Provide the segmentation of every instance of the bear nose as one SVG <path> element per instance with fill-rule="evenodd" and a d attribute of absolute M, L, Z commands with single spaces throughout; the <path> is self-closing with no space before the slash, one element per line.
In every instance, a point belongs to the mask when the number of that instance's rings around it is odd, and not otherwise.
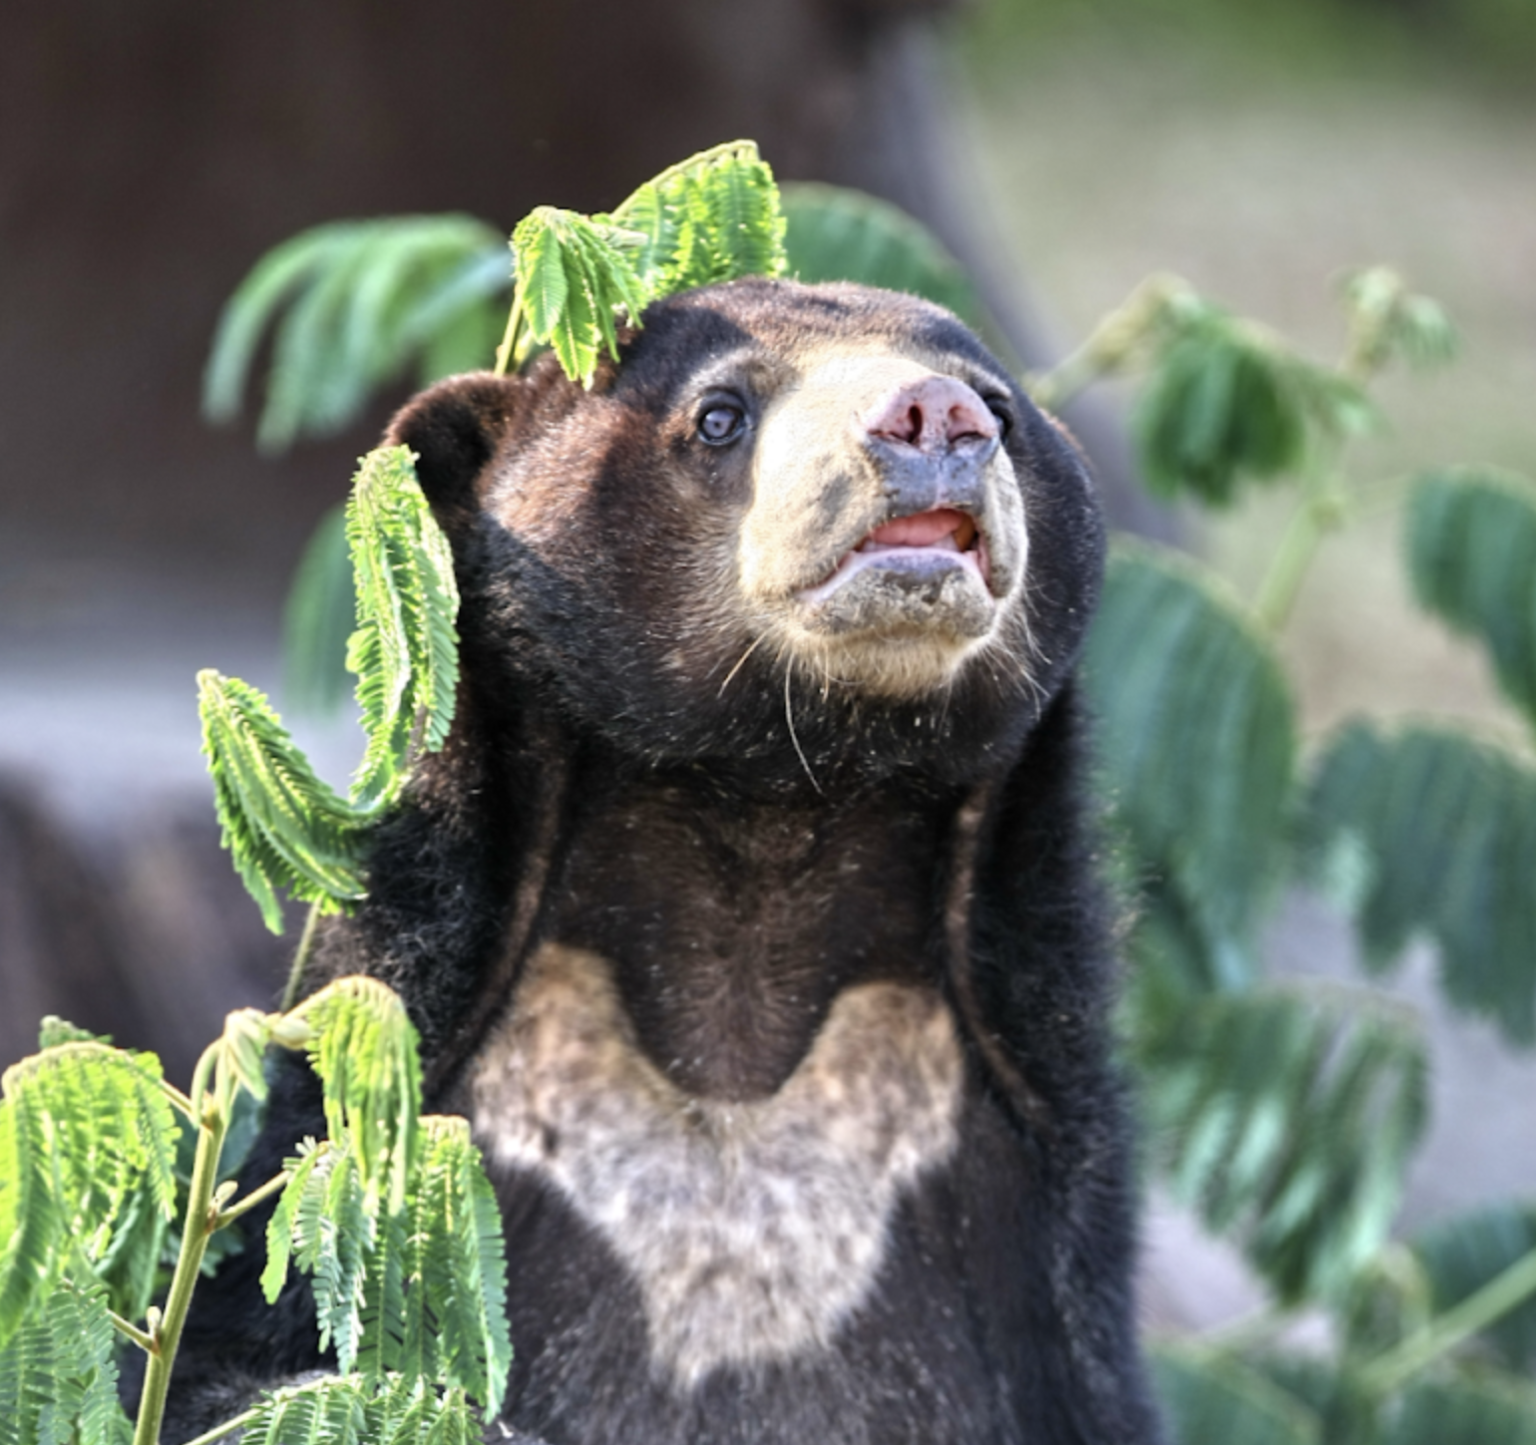
<path fill-rule="evenodd" d="M 994 442 L 999 434 L 999 423 L 973 388 L 955 378 L 934 375 L 901 384 L 876 403 L 867 414 L 863 424 L 870 437 L 904 444 L 926 454 L 942 454 L 967 441 Z"/>

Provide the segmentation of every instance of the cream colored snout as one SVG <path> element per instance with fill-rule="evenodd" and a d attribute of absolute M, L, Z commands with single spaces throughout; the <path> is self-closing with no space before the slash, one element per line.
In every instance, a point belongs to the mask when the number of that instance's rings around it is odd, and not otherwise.
<path fill-rule="evenodd" d="M 815 655 L 828 673 L 893 691 L 922 690 L 945 680 L 968 651 L 988 640 L 1021 583 L 1025 559 L 1024 513 L 1017 480 L 1001 438 L 1002 426 L 972 385 L 910 356 L 841 354 L 822 358 L 768 407 L 761 421 L 754 463 L 754 495 L 742 528 L 739 559 L 743 594 L 768 633 L 776 633 L 798 656 Z"/>

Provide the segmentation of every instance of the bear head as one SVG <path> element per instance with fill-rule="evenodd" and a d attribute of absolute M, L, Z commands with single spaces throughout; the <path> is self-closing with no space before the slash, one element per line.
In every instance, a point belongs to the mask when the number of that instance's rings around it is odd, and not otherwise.
<path fill-rule="evenodd" d="M 787 787 L 912 767 L 963 783 L 1004 764 L 1071 669 L 1097 594 L 1104 546 L 1102 520 L 1082 458 L 1063 431 L 1035 407 L 973 333 L 948 311 L 914 297 L 863 287 L 748 279 L 675 295 L 653 304 L 585 390 L 543 357 L 523 377 L 462 376 L 423 393 L 394 420 L 390 438 L 415 450 L 423 489 L 456 549 L 466 664 L 492 714 L 530 691 L 556 700 L 569 725 L 650 761 L 746 770 L 757 785 Z"/>

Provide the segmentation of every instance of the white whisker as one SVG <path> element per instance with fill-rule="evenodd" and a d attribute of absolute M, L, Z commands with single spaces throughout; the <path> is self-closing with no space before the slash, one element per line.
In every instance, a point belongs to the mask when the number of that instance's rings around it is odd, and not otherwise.
<path fill-rule="evenodd" d="M 823 791 L 814 775 L 796 734 L 792 717 L 791 692 L 792 668 L 785 667 L 785 703 L 786 719 L 791 740 L 803 768 L 817 793 L 822 795 Z"/>

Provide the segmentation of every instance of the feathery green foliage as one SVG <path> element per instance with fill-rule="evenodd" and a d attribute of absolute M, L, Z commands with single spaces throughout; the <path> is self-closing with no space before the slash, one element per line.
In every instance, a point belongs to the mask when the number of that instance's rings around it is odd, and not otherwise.
<path fill-rule="evenodd" d="M 1536 486 L 1519 476 L 1482 469 L 1457 469 L 1424 475 L 1413 488 L 1407 515 L 1407 551 L 1409 571 L 1418 601 L 1463 634 L 1473 637 L 1486 648 L 1502 691 L 1536 729 Z"/>
<path fill-rule="evenodd" d="M 374 979 L 346 977 L 323 988 L 286 1015 L 239 1009 L 202 1057 L 189 1099 L 164 1085 L 152 1055 L 129 1055 L 54 1019 L 45 1026 L 46 1049 L 6 1071 L 0 1110 L 0 1224 L 9 1240 L 0 1270 L 0 1445 L 122 1445 L 128 1429 L 116 1396 L 115 1334 L 151 1351 L 139 1429 L 154 1440 L 188 1303 L 211 1239 L 262 1198 L 278 1192 L 262 1288 L 274 1301 L 293 1265 L 312 1278 L 322 1348 L 333 1345 L 344 1373 L 360 1363 L 364 1374 L 341 1385 L 269 1400 L 262 1427 L 285 1441 L 352 1427 L 368 1442 L 420 1428 L 423 1438 L 479 1439 L 471 1398 L 494 1410 L 503 1393 L 510 1361 L 499 1212 L 463 1119 L 419 1119 L 420 1073 L 415 1033 L 396 994 Z M 217 1187 L 242 1098 L 266 1092 L 262 1054 L 271 1043 L 307 1052 L 324 1091 L 329 1139 L 304 1142 L 279 1176 L 236 1201 L 234 1180 Z M 182 1210 L 178 1259 L 164 1310 L 147 1315 L 113 1280 L 150 1278 L 162 1257 L 166 1217 L 172 1212 L 178 1136 L 173 1108 L 191 1122 L 197 1143 Z M 383 1310 L 370 1303 L 371 1290 L 394 1292 Z M 141 1225 L 146 1210 L 159 1222 L 151 1231 Z"/>
<path fill-rule="evenodd" d="M 1472 1212 L 1435 1222 L 1410 1238 L 1411 1257 L 1424 1282 L 1426 1313 L 1444 1313 L 1459 1306 L 1512 1269 L 1536 1261 L 1536 1201 L 1516 1201 L 1483 1206 Z M 1506 1368 L 1529 1375 L 1536 1366 L 1536 1297 L 1535 1293 L 1480 1331 L 1478 1344 Z"/>
<path fill-rule="evenodd" d="M 45 1313 L 34 1312 L 0 1352 L 0 1445 L 127 1445 L 132 1431 L 117 1394 L 116 1336 L 108 1311 L 106 1286 L 96 1281 L 78 1285 L 66 1277 L 55 1284 Z"/>
<path fill-rule="evenodd" d="M 367 821 L 319 778 L 262 694 L 244 682 L 207 669 L 197 675 L 204 751 L 213 781 L 222 841 L 271 931 L 282 932 L 279 889 L 333 913 L 365 895 L 362 867 Z"/>
<path fill-rule="evenodd" d="M 1314 847 L 1364 858 L 1363 876 L 1350 903 L 1369 965 L 1384 969 L 1418 934 L 1428 934 L 1438 947 L 1446 996 L 1465 1008 L 1488 1015 L 1514 1042 L 1536 1041 L 1536 825 L 1536 772 L 1506 752 L 1450 729 L 1415 726 L 1388 732 L 1360 720 L 1345 727 L 1326 745 L 1307 799 L 1307 828 Z"/>
<path fill-rule="evenodd" d="M 1354 1276 L 1385 1244 L 1398 1206 L 1404 1173 L 1426 1122 L 1427 1065 L 1421 1033 L 1404 1011 L 1362 997 L 1269 989 L 1202 993 L 1176 988 L 1140 1006 L 1135 1056 L 1142 1070 L 1153 1153 L 1174 1196 L 1197 1210 L 1217 1233 L 1236 1238 L 1282 1301 L 1322 1298 Z"/>
<path fill-rule="evenodd" d="M 516 284 L 506 337 L 498 354 L 498 371 L 524 359 L 534 344 L 551 344 L 567 376 L 590 387 L 601 352 L 618 357 L 617 318 L 638 326 L 646 303 L 671 293 L 751 274 L 778 275 L 785 269 L 784 223 L 772 174 L 751 142 L 732 142 L 695 155 L 644 184 L 609 215 L 588 216 L 541 206 L 518 224 L 511 237 Z"/>
<path fill-rule="evenodd" d="M 392 1376 L 371 1383 L 351 1374 L 318 1379 L 296 1387 L 268 1392 L 249 1414 L 243 1439 L 250 1445 L 480 1445 L 482 1427 L 478 1415 L 460 1389 L 437 1390 L 424 1381 Z"/>
<path fill-rule="evenodd" d="M 323 715 L 336 711 L 348 697 L 347 643 L 355 626 L 356 607 L 350 550 L 346 536 L 344 507 L 338 506 L 327 512 L 309 539 L 293 579 L 283 613 L 283 697 L 289 709 L 300 714 Z"/>
<path fill-rule="evenodd" d="M 1280 878 L 1284 815 L 1289 802 L 1296 744 L 1293 704 L 1273 648 L 1221 589 L 1171 552 L 1126 543 L 1113 554 L 1086 659 L 1087 678 L 1097 712 L 1106 791 L 1151 887 L 1195 929 L 1221 978 L 1231 982 L 1251 969 L 1242 959 L 1262 910 Z"/>
<path fill-rule="evenodd" d="M 78 1247 L 92 1264 L 108 1254 L 118 1229 L 142 1206 L 162 1221 L 147 1243 L 154 1249 L 173 1210 L 176 1124 L 154 1055 L 134 1055 L 91 1040 L 73 1040 L 55 1045 L 8 1068 L 0 1081 L 0 1240 L 0 1346 L 18 1329 L 29 1310 L 55 1286 L 64 1249 Z"/>
<path fill-rule="evenodd" d="M 368 741 L 349 799 L 343 799 L 321 780 L 260 691 L 208 669 L 198 676 L 204 741 L 225 846 L 273 932 L 283 928 L 279 889 L 326 912 L 341 912 L 365 895 L 364 863 L 370 830 L 401 791 L 418 756 L 442 747 L 452 721 L 457 681 L 457 590 L 449 547 L 420 490 L 408 448 L 380 448 L 361 459 L 345 517 L 345 534 L 351 553 L 357 624 L 347 648 Z"/>
<path fill-rule="evenodd" d="M 417 752 L 441 749 L 453 716 L 458 673 L 457 639 L 454 624 L 459 602 L 450 549 L 416 482 L 413 453 L 399 446 L 374 450 L 361 460 L 346 513 L 346 530 L 355 581 L 358 625 L 348 644 L 348 667 L 358 677 L 357 694 L 368 744 L 353 787 L 352 802 L 366 811 L 395 801 Z"/>
<path fill-rule="evenodd" d="M 401 375 L 413 357 L 422 357 L 422 381 L 475 364 L 494 341 L 496 309 L 491 303 L 505 288 L 505 260 L 493 228 L 465 216 L 419 216 L 333 223 L 304 232 L 267 254 L 225 306 L 204 381 L 204 411 L 212 420 L 228 421 L 239 413 L 241 396 L 264 333 L 276 320 L 272 365 L 257 440 L 263 450 L 281 450 L 303 435 L 327 435 L 358 417 L 373 392 Z M 486 252 L 497 253 L 496 274 L 487 274 Z"/>
<path fill-rule="evenodd" d="M 307 999 L 291 1015 L 314 1031 L 307 1047 L 310 1062 L 322 1082 L 329 1138 L 335 1143 L 347 1141 L 369 1199 L 382 1198 L 391 1212 L 402 1208 L 407 1179 L 415 1161 L 415 1139 L 421 1084 L 417 1034 L 397 994 L 377 979 L 355 976 L 338 980 Z"/>

